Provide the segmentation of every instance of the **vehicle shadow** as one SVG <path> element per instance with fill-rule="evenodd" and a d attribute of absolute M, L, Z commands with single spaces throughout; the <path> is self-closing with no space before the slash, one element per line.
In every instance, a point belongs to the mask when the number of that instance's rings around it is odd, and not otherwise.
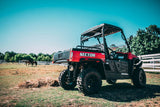
<path fill-rule="evenodd" d="M 132 85 L 128 83 L 118 83 L 114 85 L 110 85 L 104 86 L 102 88 L 100 92 L 99 90 L 99 93 L 91 95 L 89 95 L 89 97 L 100 98 L 101 98 L 112 101 L 121 102 L 125 102 L 138 101 L 142 99 L 155 98 L 156 96 L 160 96 L 160 85 L 149 85 L 149 84 L 144 88 L 137 88 Z"/>

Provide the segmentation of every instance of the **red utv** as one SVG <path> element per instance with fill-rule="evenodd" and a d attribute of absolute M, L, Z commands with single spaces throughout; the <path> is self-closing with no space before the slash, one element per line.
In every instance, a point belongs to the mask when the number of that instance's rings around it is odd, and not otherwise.
<path fill-rule="evenodd" d="M 130 50 L 130 47 L 124 34 L 122 29 L 116 26 L 104 23 L 104 24 L 99 25 L 92 28 L 88 30 L 81 34 L 81 44 L 74 48 L 62 52 L 58 52 L 54 54 L 54 57 L 53 62 L 56 63 L 60 63 L 67 62 L 68 64 L 68 68 L 60 73 L 59 80 L 59 82 L 60 86 L 66 90 L 70 90 L 74 89 L 77 84 L 78 89 L 86 95 L 91 94 L 97 93 L 100 89 L 102 84 L 102 80 L 106 80 L 109 84 L 115 84 L 118 79 L 131 79 L 136 87 L 144 87 L 146 84 L 146 76 L 144 71 L 141 67 L 142 63 L 137 56 L 133 55 Z M 127 49 L 128 53 L 118 52 L 116 51 L 119 47 Z M 123 43 L 119 40 L 122 39 L 126 45 L 122 45 L 118 47 L 115 46 L 114 42 L 118 44 L 119 44 Z M 98 43 L 91 46 L 87 46 L 87 41 L 94 43 Z M 117 34 L 116 35 L 114 34 L 116 33 L 120 34 L 122 36 L 120 37 L 119 38 Z M 109 47 L 108 44 L 113 44 L 111 45 L 116 47 Z M 95 40 L 91 41 L 89 41 L 93 39 Z M 112 37 L 113 34 L 115 37 Z"/>

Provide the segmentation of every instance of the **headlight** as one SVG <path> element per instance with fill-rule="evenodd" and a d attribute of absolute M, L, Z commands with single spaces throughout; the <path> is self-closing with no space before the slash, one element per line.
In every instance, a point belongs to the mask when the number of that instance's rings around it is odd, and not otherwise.
<path fill-rule="evenodd" d="M 73 65 L 69 65 L 69 71 L 73 71 L 74 69 Z"/>

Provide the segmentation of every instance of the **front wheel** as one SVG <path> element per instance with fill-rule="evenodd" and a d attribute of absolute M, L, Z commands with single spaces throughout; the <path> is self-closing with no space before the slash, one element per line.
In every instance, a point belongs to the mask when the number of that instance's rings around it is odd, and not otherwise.
<path fill-rule="evenodd" d="M 102 84 L 101 76 L 100 75 L 95 69 L 89 68 L 90 69 L 83 70 L 79 75 L 77 79 L 77 83 L 79 91 L 80 91 L 86 95 L 97 93 L 100 89 Z"/>
<path fill-rule="evenodd" d="M 134 71 L 132 80 L 134 85 L 139 88 L 145 87 L 146 85 L 146 76 L 144 70 L 142 68 L 138 68 L 140 69 L 137 69 Z"/>
<path fill-rule="evenodd" d="M 70 90 L 74 89 L 74 88 L 76 85 L 76 81 L 69 82 L 68 78 L 69 76 L 68 77 L 68 72 L 69 71 L 65 70 L 61 72 L 59 78 L 59 82 L 60 86 L 66 90 Z"/>

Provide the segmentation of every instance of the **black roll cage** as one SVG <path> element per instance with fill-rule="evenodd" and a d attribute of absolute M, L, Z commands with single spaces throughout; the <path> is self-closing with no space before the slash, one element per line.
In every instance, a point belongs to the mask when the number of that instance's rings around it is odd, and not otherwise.
<path fill-rule="evenodd" d="M 93 38 L 97 38 L 97 39 L 100 44 L 99 38 L 101 37 L 103 38 L 104 50 L 106 58 L 107 59 L 109 59 L 109 49 L 108 51 L 109 47 L 107 45 L 105 36 L 109 35 L 114 33 L 121 32 L 121 36 L 122 38 L 125 42 L 127 46 L 128 50 L 128 52 L 131 52 L 130 47 L 126 38 L 122 29 L 116 26 L 104 23 L 102 24 L 101 24 L 89 29 L 88 30 L 81 34 L 81 42 L 80 46 L 82 47 L 84 46 L 84 42 L 88 41 L 89 39 L 95 37 Z"/>

